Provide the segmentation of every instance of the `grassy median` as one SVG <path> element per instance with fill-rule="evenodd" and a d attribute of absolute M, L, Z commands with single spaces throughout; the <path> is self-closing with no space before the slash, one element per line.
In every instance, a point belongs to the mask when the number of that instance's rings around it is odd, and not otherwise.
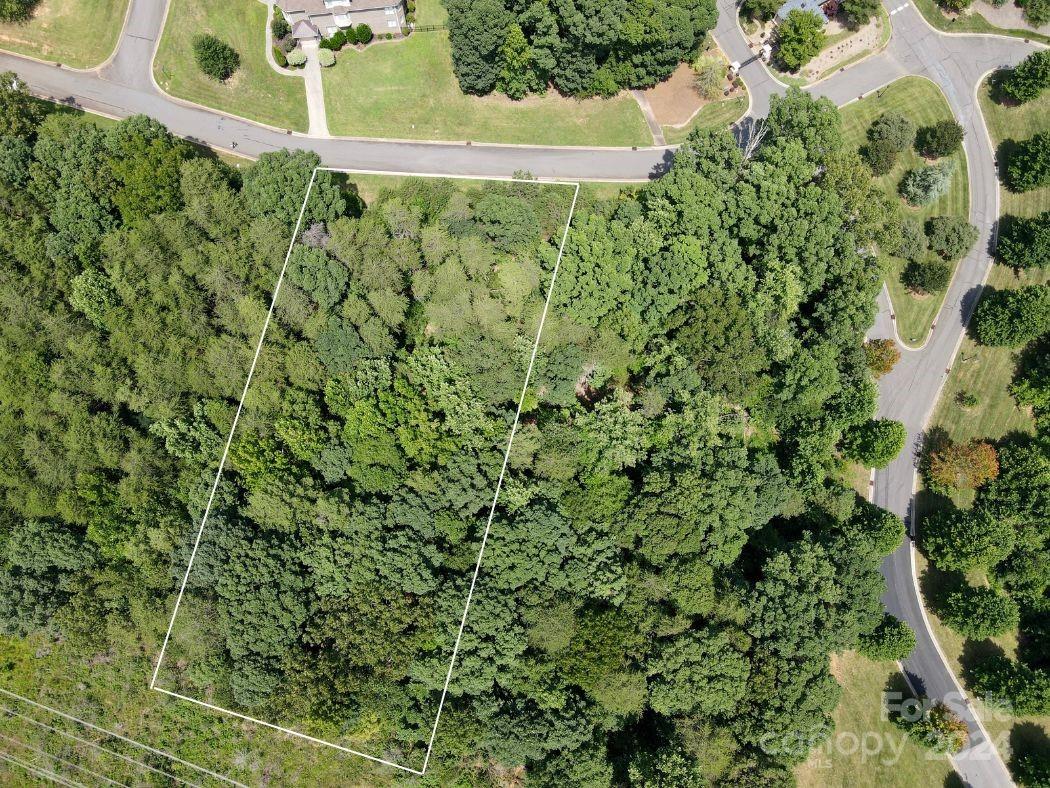
<path fill-rule="evenodd" d="M 914 76 L 903 78 L 878 91 L 848 105 L 842 109 L 845 138 L 859 149 L 865 142 L 868 128 L 875 119 L 887 112 L 898 112 L 909 118 L 919 127 L 954 117 L 941 91 L 933 82 L 921 77 Z M 893 171 L 876 180 L 886 192 L 902 203 L 906 216 L 922 222 L 933 216 L 955 216 L 965 219 L 969 218 L 969 185 L 965 154 L 961 150 L 949 158 L 956 163 L 956 171 L 949 191 L 929 206 L 917 208 L 906 205 L 898 195 L 897 186 L 906 172 L 923 164 L 923 158 L 912 149 L 901 154 Z M 899 279 L 907 262 L 890 255 L 883 255 L 883 261 L 886 279 L 897 317 L 897 330 L 905 344 L 916 346 L 924 341 L 943 301 L 944 293 L 922 296 L 911 294 Z"/>

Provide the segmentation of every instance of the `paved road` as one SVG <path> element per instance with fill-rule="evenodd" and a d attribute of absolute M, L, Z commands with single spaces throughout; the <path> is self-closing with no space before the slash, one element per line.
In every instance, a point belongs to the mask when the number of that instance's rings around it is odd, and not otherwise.
<path fill-rule="evenodd" d="M 0 70 L 15 70 L 35 93 L 90 110 L 121 117 L 142 112 L 158 119 L 176 134 L 217 147 L 252 156 L 282 148 L 314 150 L 328 166 L 389 172 L 505 176 L 524 169 L 539 177 L 596 180 L 634 180 L 659 176 L 671 162 L 671 148 L 615 149 L 558 148 L 324 138 L 288 133 L 177 101 L 160 92 L 151 79 L 152 56 L 163 25 L 166 4 L 151 0 L 133 0 L 128 23 L 112 60 L 98 71 L 79 72 L 0 53 Z M 894 463 L 876 475 L 873 496 L 875 502 L 907 518 L 912 504 L 916 450 L 991 263 L 990 250 L 998 213 L 998 188 L 993 155 L 975 99 L 975 87 L 989 70 L 1018 63 L 1033 47 L 1019 40 L 988 36 L 947 36 L 933 31 L 910 5 L 891 16 L 893 35 L 886 50 L 813 86 L 810 91 L 843 105 L 906 74 L 924 75 L 938 84 L 965 129 L 971 193 L 971 219 L 981 232 L 975 249 L 960 263 L 929 341 L 920 352 L 906 352 L 895 370 L 880 381 L 880 415 L 904 421 L 909 433 L 908 447 Z M 914 578 L 912 539 L 885 561 L 883 569 L 888 588 L 884 601 L 888 610 L 914 627 L 918 641 L 916 650 L 902 665 L 914 689 L 951 704 L 970 726 L 971 746 L 954 760 L 965 782 L 977 786 L 1010 786 L 1010 777 L 996 749 L 989 747 L 983 729 L 970 710 L 929 629 Z M 765 116 L 771 96 L 785 89 L 752 53 L 737 24 L 734 0 L 718 0 L 720 15 L 714 36 L 731 60 L 740 62 L 751 100 L 750 118 Z M 884 292 L 872 336 L 893 336 L 890 306 Z"/>

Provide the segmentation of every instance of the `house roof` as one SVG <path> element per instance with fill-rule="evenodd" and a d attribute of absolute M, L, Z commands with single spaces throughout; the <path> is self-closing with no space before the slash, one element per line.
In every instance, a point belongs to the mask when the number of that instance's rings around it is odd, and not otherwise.
<path fill-rule="evenodd" d="M 332 14 L 345 14 L 370 10 L 380 10 L 401 4 L 401 0 L 326 0 L 283 0 L 277 0 L 277 5 L 284 13 L 303 13 L 309 16 L 318 16 Z"/>
<path fill-rule="evenodd" d="M 828 0 L 786 0 L 777 13 L 777 17 L 782 20 L 786 18 L 789 12 L 793 10 L 798 10 L 820 14 L 823 18 L 825 16 L 822 7 Z M 317 2 L 323 2 L 323 0 L 317 0 Z"/>
<path fill-rule="evenodd" d="M 296 22 L 292 28 L 292 36 L 296 39 L 310 39 L 320 37 L 320 30 L 309 20 L 304 19 Z"/>

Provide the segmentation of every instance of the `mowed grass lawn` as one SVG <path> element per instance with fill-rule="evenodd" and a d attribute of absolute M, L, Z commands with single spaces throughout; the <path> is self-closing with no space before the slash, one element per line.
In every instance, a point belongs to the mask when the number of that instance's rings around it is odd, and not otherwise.
<path fill-rule="evenodd" d="M 43 0 L 35 9 L 31 19 L 23 23 L 0 23 L 0 49 L 80 68 L 92 68 L 104 62 L 114 50 L 123 25 L 129 0 Z"/>
<path fill-rule="evenodd" d="M 904 77 L 881 90 L 841 109 L 846 141 L 858 149 L 865 144 L 867 131 L 872 122 L 885 112 L 896 111 L 911 119 L 917 128 L 945 119 L 953 119 L 953 115 L 942 93 L 934 83 L 922 77 Z M 911 149 L 901 154 L 895 167 L 890 173 L 877 179 L 880 186 L 903 206 L 905 215 L 921 222 L 933 216 L 957 216 L 967 220 L 969 215 L 969 187 L 965 155 L 961 150 L 949 158 L 955 162 L 955 173 L 950 190 L 930 206 L 914 209 L 900 198 L 897 190 L 900 180 L 907 171 L 923 164 L 923 158 Z M 904 260 L 883 254 L 882 261 L 897 320 L 897 331 L 906 344 L 917 346 L 924 341 L 943 300 L 944 293 L 921 297 L 910 294 L 900 281 L 900 274 L 906 264 Z"/>
<path fill-rule="evenodd" d="M 447 31 L 418 32 L 401 41 L 376 43 L 361 51 L 345 47 L 337 56 L 337 65 L 323 71 L 328 126 L 332 135 L 434 140 L 460 140 L 547 145 L 614 146 L 652 145 L 652 138 L 643 116 L 633 97 L 625 93 L 611 99 L 574 99 L 561 96 L 554 90 L 516 102 L 497 94 L 481 97 L 463 95 L 453 72 Z M 433 7 L 440 0 L 419 0 L 417 19 L 441 18 Z"/>
<path fill-rule="evenodd" d="M 1023 141 L 1038 133 L 1050 130 L 1050 91 L 1044 91 L 1040 97 L 1028 103 L 1012 106 L 997 103 L 993 98 L 992 79 L 984 81 L 979 91 L 980 105 L 994 145 L 1000 151 L 999 160 L 1002 168 L 1007 163 L 1011 145 L 1010 141 Z M 1004 187 L 1000 189 L 1001 207 L 999 213 L 1030 217 L 1050 209 L 1050 185 L 1024 193 L 1014 194 Z"/>
<path fill-rule="evenodd" d="M 913 696 L 893 662 L 874 662 L 854 651 L 832 656 L 831 671 L 842 687 L 841 700 L 833 715 L 835 728 L 831 738 L 812 753 L 806 762 L 795 769 L 795 777 L 800 788 L 910 788 L 923 785 L 942 786 L 953 771 L 945 757 L 927 759 L 926 751 L 907 738 L 887 717 L 884 695 L 886 691 L 901 692 L 904 699 Z"/>
<path fill-rule="evenodd" d="M 691 131 L 698 128 L 707 129 L 726 129 L 738 120 L 748 109 L 748 98 L 746 93 L 724 99 L 703 106 L 689 123 L 679 128 L 668 126 L 663 127 L 665 141 L 671 145 L 679 144 L 685 140 Z"/>
<path fill-rule="evenodd" d="M 257 0 L 172 0 L 154 65 L 154 76 L 163 90 L 176 97 L 281 128 L 304 131 L 309 127 L 304 80 L 298 77 L 279 74 L 269 66 L 265 53 L 266 41 L 267 6 Z M 202 73 L 195 62 L 192 47 L 194 36 L 209 33 L 230 44 L 240 55 L 240 68 L 226 83 L 220 83 Z"/>

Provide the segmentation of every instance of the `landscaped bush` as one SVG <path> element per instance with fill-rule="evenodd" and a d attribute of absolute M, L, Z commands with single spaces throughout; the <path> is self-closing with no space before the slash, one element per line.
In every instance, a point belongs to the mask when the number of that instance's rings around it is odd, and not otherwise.
<path fill-rule="evenodd" d="M 328 49 L 320 49 L 318 52 L 318 62 L 321 67 L 330 67 L 334 65 L 336 61 L 336 58 L 334 52 Z"/>
<path fill-rule="evenodd" d="M 298 48 L 290 52 L 287 57 L 287 62 L 289 66 L 298 68 L 304 66 L 307 61 L 307 55 L 302 49 Z"/>
<path fill-rule="evenodd" d="M 356 42 L 362 45 L 370 43 L 373 38 L 373 32 L 369 25 L 362 23 L 354 28 Z"/>
<path fill-rule="evenodd" d="M 964 137 L 964 131 L 961 125 L 953 120 L 945 119 L 926 127 L 920 128 L 916 136 L 916 148 L 920 153 L 928 158 L 939 158 L 953 154 L 960 148 Z"/>
<path fill-rule="evenodd" d="M 934 165 L 926 166 L 911 170 L 905 174 L 900 183 L 899 188 L 900 193 L 909 204 L 916 206 L 927 206 L 948 192 L 955 169 L 954 161 L 946 161 Z"/>
<path fill-rule="evenodd" d="M 993 290 L 983 295 L 974 314 L 974 329 L 978 340 L 983 344 L 992 346 L 1021 347 L 1050 330 L 1050 285 L 1029 285 L 1015 290 Z"/>
<path fill-rule="evenodd" d="M 925 233 L 919 223 L 911 219 L 907 219 L 902 222 L 901 231 L 901 241 L 895 252 L 896 256 L 908 261 L 915 262 L 924 260 L 929 247 L 929 243 Z"/>
<path fill-rule="evenodd" d="M 279 11 L 275 11 L 276 15 L 271 21 L 270 27 L 272 36 L 275 41 L 283 38 L 291 33 L 291 26 Z"/>
<path fill-rule="evenodd" d="M 916 127 L 906 116 L 896 112 L 888 112 L 883 114 L 872 123 L 867 132 L 868 139 L 872 141 L 879 140 L 885 140 L 895 152 L 902 152 L 912 145 L 916 136 Z"/>
<path fill-rule="evenodd" d="M 278 66 L 283 67 L 288 67 L 288 60 L 283 50 L 279 46 L 274 46 L 272 49 L 274 59 Z"/>
<path fill-rule="evenodd" d="M 942 702 L 937 702 L 917 720 L 909 719 L 899 715 L 893 721 L 906 732 L 908 736 L 922 746 L 939 753 L 953 754 L 964 748 L 968 740 L 968 729 L 966 723 Z"/>
<path fill-rule="evenodd" d="M 1032 218 L 1009 216 L 1003 217 L 997 243 L 996 254 L 1001 263 L 1016 268 L 1033 268 L 1050 266 L 1050 211 L 1044 211 L 1039 216 Z"/>
<path fill-rule="evenodd" d="M 953 13 L 960 13 L 968 8 L 972 4 L 973 0 L 939 0 L 940 5 L 946 10 Z"/>
<path fill-rule="evenodd" d="M 948 263 L 941 261 L 912 262 L 902 271 L 901 278 L 902 283 L 911 290 L 925 294 L 930 294 L 942 291 L 948 286 L 952 275 L 952 266 Z"/>
<path fill-rule="evenodd" d="M 825 20 L 821 14 L 793 9 L 778 29 L 778 37 L 779 43 L 777 55 L 782 64 L 791 71 L 796 71 L 807 63 L 822 50 L 826 37 L 824 31 Z"/>
<path fill-rule="evenodd" d="M 321 49 L 326 50 L 337 51 L 343 47 L 347 42 L 347 36 L 345 32 L 339 29 L 334 35 L 329 38 L 322 39 L 319 45 Z"/>
<path fill-rule="evenodd" d="M 230 45 L 209 34 L 202 34 L 195 37 L 192 44 L 195 59 L 200 69 L 208 76 L 219 81 L 225 81 L 236 71 L 240 63 L 239 55 Z"/>
<path fill-rule="evenodd" d="M 1022 192 L 1050 184 L 1050 132 L 1042 132 L 1025 141 L 1018 143 L 1014 151 L 1010 154 L 1007 170 L 1007 185 L 1012 191 Z"/>
<path fill-rule="evenodd" d="M 957 260 L 966 254 L 977 240 L 978 234 L 977 228 L 968 222 L 957 217 L 943 216 L 932 217 L 927 221 L 925 230 L 930 245 L 930 249 L 946 260 Z"/>
<path fill-rule="evenodd" d="M 1017 67 L 1007 72 L 1001 83 L 1002 92 L 1017 102 L 1023 103 L 1033 100 L 1039 96 L 1043 90 L 1050 86 L 1050 50 L 1041 50 L 1028 55 Z"/>
<path fill-rule="evenodd" d="M 878 176 L 884 175 L 890 172 L 896 164 L 899 153 L 887 139 L 877 139 L 869 142 L 863 147 L 862 154 L 874 174 Z"/>

